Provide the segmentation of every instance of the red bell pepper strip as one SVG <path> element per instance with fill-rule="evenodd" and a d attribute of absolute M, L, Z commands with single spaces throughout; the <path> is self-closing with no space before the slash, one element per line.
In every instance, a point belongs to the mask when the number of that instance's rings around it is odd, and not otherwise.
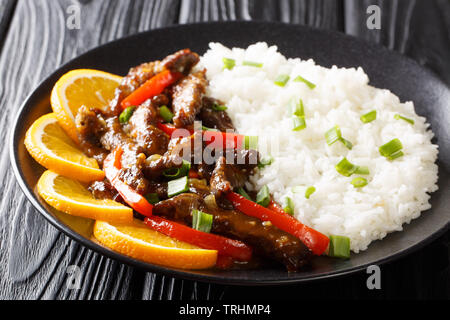
<path fill-rule="evenodd" d="M 215 148 L 232 149 L 241 149 L 243 146 L 243 142 L 245 138 L 244 135 L 227 132 L 211 131 L 203 131 L 203 138 L 207 146 Z"/>
<path fill-rule="evenodd" d="M 134 210 L 145 216 L 152 216 L 153 205 L 150 204 L 143 196 L 138 193 L 125 183 L 118 178 L 119 173 L 121 168 L 121 161 L 120 161 L 123 151 L 121 147 L 117 147 L 115 150 L 108 155 L 104 162 L 104 167 L 105 175 L 127 204 L 131 206 Z"/>
<path fill-rule="evenodd" d="M 235 240 L 212 234 L 199 231 L 178 223 L 161 218 L 161 217 L 156 216 L 145 218 L 144 223 L 151 228 L 163 234 L 181 241 L 192 244 L 204 249 L 217 250 L 219 255 L 228 256 L 240 261 L 250 261 L 252 254 L 251 248 L 242 242 Z"/>
<path fill-rule="evenodd" d="M 192 179 L 196 179 L 200 178 L 200 175 L 195 170 L 191 169 L 190 170 L 188 176 L 188 177 Z"/>
<path fill-rule="evenodd" d="M 162 93 L 166 88 L 173 84 L 181 78 L 182 74 L 178 72 L 172 72 L 169 70 L 164 70 L 148 80 L 121 102 L 122 110 L 132 106 L 138 106 L 144 102 L 148 99 L 158 95 Z"/>
<path fill-rule="evenodd" d="M 286 213 L 278 203 L 272 200 L 271 200 L 268 206 L 267 207 L 268 209 L 278 213 L 281 214 L 282 214 Z"/>
<path fill-rule="evenodd" d="M 215 131 L 203 131 L 203 139 L 206 145 L 214 148 L 233 149 L 238 149 L 242 148 L 245 137 L 244 135 L 232 133 L 223 132 Z M 159 129 L 163 131 L 171 137 L 178 128 L 172 125 L 163 123 L 158 123 L 157 125 Z M 194 134 L 194 130 L 188 130 L 191 135 Z"/>
<path fill-rule="evenodd" d="M 274 211 L 259 205 L 256 203 L 247 199 L 236 193 L 231 192 L 226 195 L 228 200 L 232 202 L 235 208 L 247 215 L 255 217 L 263 221 L 269 221 L 278 228 L 297 237 L 316 255 L 320 255 L 324 253 L 328 247 L 329 243 L 329 238 L 323 234 L 303 224 L 293 217 L 281 210 Z"/>

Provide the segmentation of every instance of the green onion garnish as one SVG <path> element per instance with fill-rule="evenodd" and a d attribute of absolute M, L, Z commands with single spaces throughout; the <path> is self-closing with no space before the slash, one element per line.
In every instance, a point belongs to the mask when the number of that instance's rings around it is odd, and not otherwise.
<path fill-rule="evenodd" d="M 305 118 L 303 117 L 294 116 L 293 119 L 293 131 L 300 131 L 306 128 L 307 127 L 306 124 Z"/>
<path fill-rule="evenodd" d="M 270 195 L 268 187 L 265 184 L 257 194 L 256 201 L 259 205 L 266 207 L 269 205 L 270 201 Z"/>
<path fill-rule="evenodd" d="M 229 108 L 224 105 L 220 105 L 214 104 L 212 107 L 213 110 L 216 111 L 225 111 Z"/>
<path fill-rule="evenodd" d="M 258 146 L 258 137 L 256 136 L 245 136 L 243 140 L 243 149 L 248 150 L 257 150 Z"/>
<path fill-rule="evenodd" d="M 349 177 L 353 174 L 370 174 L 368 167 L 362 166 L 357 166 L 348 161 L 346 158 L 343 158 L 335 167 L 338 172 L 339 173 L 347 177 Z"/>
<path fill-rule="evenodd" d="M 164 176 L 171 179 L 176 179 L 185 176 L 187 176 L 191 167 L 191 165 L 188 161 L 184 160 L 183 161 L 182 166 L 179 168 L 173 168 L 165 170 L 163 173 Z"/>
<path fill-rule="evenodd" d="M 224 64 L 223 68 L 226 69 L 231 70 L 235 67 L 236 61 L 233 59 L 227 58 L 223 58 L 223 64 Z"/>
<path fill-rule="evenodd" d="M 302 82 L 306 84 L 310 89 L 314 89 L 316 86 L 316 85 L 304 78 L 299 75 L 300 76 L 298 76 L 292 81 L 297 82 Z"/>
<path fill-rule="evenodd" d="M 357 166 L 357 167 L 354 173 L 357 174 L 365 175 L 369 175 L 370 173 L 370 172 L 367 166 Z"/>
<path fill-rule="evenodd" d="M 250 61 L 243 61 L 243 65 L 245 66 L 249 66 L 254 67 L 261 68 L 263 67 L 263 63 L 261 63 Z"/>
<path fill-rule="evenodd" d="M 290 79 L 289 75 L 283 74 L 277 77 L 274 82 L 275 84 L 281 87 L 284 87 L 289 80 Z"/>
<path fill-rule="evenodd" d="M 352 179 L 351 184 L 356 188 L 361 188 L 367 185 L 368 183 L 368 182 L 365 178 L 359 177 Z"/>
<path fill-rule="evenodd" d="M 160 200 L 157 193 L 151 193 L 149 194 L 148 194 L 144 196 L 149 203 L 151 204 L 155 204 L 159 202 Z"/>
<path fill-rule="evenodd" d="M 252 201 L 251 197 L 248 194 L 245 190 L 245 189 L 241 187 L 237 189 L 236 192 L 248 200 Z"/>
<path fill-rule="evenodd" d="M 340 139 L 340 140 L 344 145 L 347 149 L 352 150 L 353 146 L 351 142 L 343 138 Z"/>
<path fill-rule="evenodd" d="M 133 114 L 135 110 L 136 107 L 132 106 L 127 108 L 120 114 L 119 118 L 119 122 L 122 124 L 128 123 L 128 122 Z"/>
<path fill-rule="evenodd" d="M 173 197 L 180 194 L 188 191 L 189 189 L 189 181 L 187 176 L 184 176 L 184 177 L 174 180 L 169 181 L 168 184 L 168 189 L 167 193 L 169 198 Z"/>
<path fill-rule="evenodd" d="M 343 143 L 345 147 L 346 147 L 350 150 L 351 150 L 353 146 L 351 142 L 343 138 L 342 135 L 341 131 L 339 126 L 335 126 L 325 133 L 326 140 L 328 145 L 332 146 L 335 142 L 339 141 Z"/>
<path fill-rule="evenodd" d="M 415 121 L 412 119 L 407 118 L 399 114 L 397 114 L 393 117 L 397 120 L 403 120 L 413 125 L 414 125 Z"/>
<path fill-rule="evenodd" d="M 304 105 L 302 99 L 300 99 L 297 103 L 297 100 L 296 99 L 292 99 L 289 104 L 289 113 L 292 115 L 300 117 L 305 117 Z"/>
<path fill-rule="evenodd" d="M 283 210 L 290 215 L 294 215 L 294 204 L 291 198 L 290 197 L 286 197 L 284 200 L 284 205 Z"/>
<path fill-rule="evenodd" d="M 328 145 L 330 146 L 334 144 L 335 142 L 339 141 L 342 137 L 341 131 L 339 127 L 340 126 L 335 126 L 329 130 L 325 133 L 326 140 Z"/>
<path fill-rule="evenodd" d="M 377 116 L 377 112 L 378 111 L 374 110 L 370 112 L 361 116 L 360 119 L 363 123 L 368 123 L 373 121 L 376 120 Z"/>
<path fill-rule="evenodd" d="M 350 240 L 347 236 L 342 236 L 330 235 L 329 251 L 328 255 L 332 257 L 341 258 L 347 259 L 350 258 Z"/>
<path fill-rule="evenodd" d="M 291 188 L 291 191 L 294 193 L 299 193 L 303 192 L 304 188 L 305 187 L 299 186 L 295 186 Z"/>
<path fill-rule="evenodd" d="M 171 122 L 174 116 L 174 115 L 171 111 L 167 106 L 163 106 L 159 108 L 159 113 L 161 117 L 162 117 L 165 122 Z"/>
<path fill-rule="evenodd" d="M 401 141 L 398 139 L 394 139 L 380 147 L 379 150 L 380 154 L 390 160 L 393 160 L 400 157 L 404 155 L 405 154 L 401 151 L 403 147 Z"/>
<path fill-rule="evenodd" d="M 312 194 L 316 191 L 316 188 L 313 186 L 311 186 L 307 188 L 305 192 L 305 198 L 308 199 L 309 199 Z"/>
<path fill-rule="evenodd" d="M 195 210 L 192 210 L 192 228 L 196 230 L 208 233 L 210 233 L 212 228 L 213 219 L 213 215 L 208 214 L 198 210 L 193 209 Z"/>
<path fill-rule="evenodd" d="M 268 156 L 268 157 L 263 158 L 259 161 L 258 166 L 258 168 L 262 169 L 263 168 L 272 164 L 274 160 L 274 158 L 272 156 Z"/>

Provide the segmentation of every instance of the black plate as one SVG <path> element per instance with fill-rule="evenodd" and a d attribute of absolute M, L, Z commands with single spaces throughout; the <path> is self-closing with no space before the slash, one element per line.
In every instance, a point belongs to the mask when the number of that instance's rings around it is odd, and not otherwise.
<path fill-rule="evenodd" d="M 450 218 L 450 189 L 449 185 L 450 157 L 450 90 L 433 74 L 409 59 L 383 48 L 356 39 L 340 33 L 278 23 L 248 22 L 227 22 L 176 26 L 135 35 L 99 47 L 67 63 L 39 85 L 24 103 L 13 125 L 10 148 L 11 160 L 15 175 L 26 196 L 46 219 L 64 233 L 99 253 L 146 270 L 182 278 L 219 283 L 249 285 L 296 283 L 339 276 L 362 270 L 372 264 L 380 264 L 400 257 L 426 244 L 448 229 Z M 289 275 L 283 268 L 245 271 L 182 271 L 144 263 L 114 252 L 91 240 L 91 221 L 66 215 L 53 210 L 40 199 L 34 189 L 39 176 L 43 169 L 35 163 L 25 150 L 23 142 L 26 129 L 40 116 L 51 111 L 49 100 L 51 89 L 58 78 L 71 69 L 84 68 L 94 68 L 125 76 L 130 67 L 148 61 L 159 59 L 182 48 L 189 48 L 201 54 L 206 51 L 210 41 L 220 42 L 228 46 L 245 47 L 257 41 L 264 41 L 278 46 L 280 51 L 288 57 L 312 58 L 319 64 L 324 66 L 355 67 L 362 66 L 371 79 L 371 85 L 391 90 L 403 101 L 414 101 L 417 114 L 427 117 L 440 148 L 439 161 L 439 190 L 432 195 L 432 209 L 424 212 L 420 218 L 405 226 L 404 231 L 390 234 L 383 240 L 372 243 L 369 249 L 347 260 L 341 260 L 322 257 L 315 259 L 310 270 Z"/>

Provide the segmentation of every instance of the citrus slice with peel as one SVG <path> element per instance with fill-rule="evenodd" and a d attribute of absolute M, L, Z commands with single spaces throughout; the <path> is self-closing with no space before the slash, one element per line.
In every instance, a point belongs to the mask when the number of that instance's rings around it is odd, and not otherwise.
<path fill-rule="evenodd" d="M 132 224 L 112 224 L 100 221 L 96 221 L 94 228 L 94 236 L 99 242 L 115 251 L 139 260 L 154 264 L 164 265 L 164 266 L 182 269 L 206 269 L 215 266 L 217 259 L 217 251 L 202 249 L 192 245 L 173 239 L 147 227 L 143 222 L 135 219 Z"/>
<path fill-rule="evenodd" d="M 70 137 L 77 143 L 79 140 L 75 123 L 75 119 L 78 111 L 81 106 L 92 107 L 97 108 L 101 110 L 105 108 L 114 97 L 116 89 L 121 81 L 122 77 L 101 71 L 88 69 L 79 69 L 68 72 L 58 80 L 53 89 L 51 95 L 51 106 L 56 115 L 60 124 Z"/>
<path fill-rule="evenodd" d="M 104 172 L 100 170 L 96 160 L 86 156 L 60 126 L 56 116 L 52 113 L 43 116 L 34 122 L 27 132 L 25 139 L 25 145 L 28 151 L 37 162 L 46 168 L 56 173 L 84 182 L 103 180 L 105 176 Z"/>
<path fill-rule="evenodd" d="M 71 215 L 97 220 L 109 221 L 115 223 L 131 223 L 133 220 L 133 210 L 130 208 L 115 201 L 107 199 L 101 200 L 95 199 L 91 192 L 87 188 L 77 181 L 57 174 L 51 171 L 45 171 L 38 181 L 37 188 L 39 195 L 51 206 L 58 210 Z"/>

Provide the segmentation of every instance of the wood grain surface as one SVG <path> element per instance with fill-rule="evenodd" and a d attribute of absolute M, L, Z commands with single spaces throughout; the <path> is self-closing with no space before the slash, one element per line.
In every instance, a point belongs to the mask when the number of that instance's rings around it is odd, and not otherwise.
<path fill-rule="evenodd" d="M 382 266 L 382 289 L 369 291 L 366 286 L 367 274 L 363 273 L 330 281 L 288 287 L 252 288 L 212 285 L 174 279 L 141 271 L 106 258 L 83 247 L 59 232 L 42 218 L 27 201 L 17 185 L 10 166 L 7 145 L 10 124 L 19 106 L 37 84 L 62 64 L 80 54 L 99 45 L 134 33 L 176 24 L 224 20 L 257 20 L 280 21 L 336 30 L 378 43 L 411 57 L 438 74 L 446 83 L 450 85 L 450 0 L 393 0 L 389 1 L 373 0 L 174 0 L 0 0 L 0 141 L 2 145 L 0 160 L 0 299 L 190 299 L 194 300 L 213 299 L 253 299 L 265 298 L 288 299 L 315 298 L 450 298 L 449 246 L 450 240 L 449 232 L 425 248 L 398 261 Z M 367 6 L 377 4 L 382 12 L 382 30 L 369 30 L 366 26 Z M 81 29 L 71 31 L 66 27 L 67 9 L 72 3 L 81 7 Z M 67 288 L 67 267 L 74 264 L 81 268 L 82 280 L 80 291 Z"/>

